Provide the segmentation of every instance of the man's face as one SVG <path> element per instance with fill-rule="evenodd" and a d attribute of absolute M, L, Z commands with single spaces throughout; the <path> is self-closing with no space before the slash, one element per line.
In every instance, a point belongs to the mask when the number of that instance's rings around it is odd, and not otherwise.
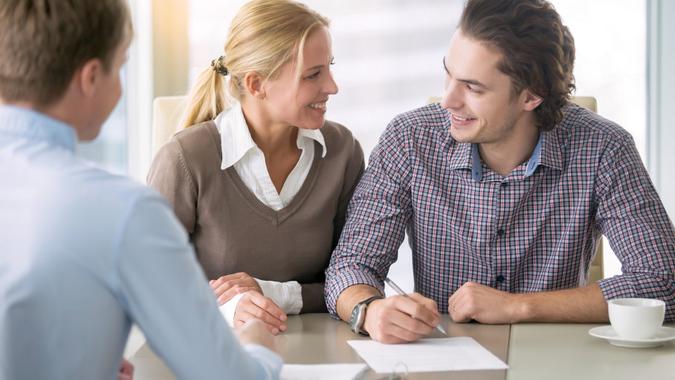
<path fill-rule="evenodd" d="M 511 79 L 497 68 L 503 54 L 477 40 L 467 37 L 458 29 L 454 35 L 444 62 L 446 73 L 445 90 L 441 105 L 451 113 L 451 136 L 459 142 L 493 144 L 507 141 L 515 129 L 521 127 L 518 122 L 523 112 L 519 96 L 512 96 Z"/>
<path fill-rule="evenodd" d="M 330 70 L 332 59 L 331 37 L 326 27 L 320 27 L 311 32 L 306 39 L 303 51 L 303 60 L 299 78 L 297 72 L 297 61 L 290 62 L 283 66 L 278 77 L 268 81 L 264 84 L 267 101 L 267 111 L 274 122 L 306 129 L 317 129 L 322 127 L 325 121 L 326 103 L 330 95 L 337 93 L 338 89 Z"/>
<path fill-rule="evenodd" d="M 80 140 L 88 141 L 96 138 L 100 132 L 102 126 L 119 101 L 122 94 L 122 90 L 120 74 L 121 68 L 127 60 L 127 51 L 130 44 L 131 37 L 126 37 L 120 45 L 115 50 L 110 68 L 107 72 L 101 68 L 100 75 L 95 85 L 96 89 L 94 96 L 90 99 L 91 103 L 90 108 L 92 111 L 87 121 L 87 125 L 83 135 L 80 136 Z"/>

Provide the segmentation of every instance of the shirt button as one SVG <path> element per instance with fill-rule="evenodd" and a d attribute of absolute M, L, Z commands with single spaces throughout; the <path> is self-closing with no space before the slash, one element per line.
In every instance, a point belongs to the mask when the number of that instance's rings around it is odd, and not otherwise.
<path fill-rule="evenodd" d="M 497 230 L 497 235 L 501 237 L 502 236 L 503 236 L 505 232 L 504 229 L 501 228 Z"/>
<path fill-rule="evenodd" d="M 508 185 L 508 182 L 501 182 L 500 186 L 502 187 L 500 188 L 504 188 L 508 187 L 509 183 Z"/>
<path fill-rule="evenodd" d="M 499 284 L 500 283 L 504 282 L 505 278 L 503 275 L 498 275 L 496 278 L 496 280 Z"/>

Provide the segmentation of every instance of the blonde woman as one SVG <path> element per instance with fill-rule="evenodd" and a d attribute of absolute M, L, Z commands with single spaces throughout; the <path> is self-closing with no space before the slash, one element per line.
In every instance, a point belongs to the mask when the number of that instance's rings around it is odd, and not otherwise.
<path fill-rule="evenodd" d="M 328 20 L 300 3 L 286 0 L 254 0 L 244 5 L 233 20 L 223 54 L 202 73 L 191 96 L 183 131 L 179 132 L 156 155 L 147 180 L 168 199 L 187 230 L 195 247 L 198 259 L 210 282 L 225 317 L 236 326 L 252 318 L 261 319 L 273 334 L 286 330 L 286 315 L 304 312 L 325 312 L 324 272 L 343 225 L 347 205 L 364 167 L 362 149 L 348 129 L 324 118 L 327 102 L 338 90 L 330 69 L 333 60 Z"/>

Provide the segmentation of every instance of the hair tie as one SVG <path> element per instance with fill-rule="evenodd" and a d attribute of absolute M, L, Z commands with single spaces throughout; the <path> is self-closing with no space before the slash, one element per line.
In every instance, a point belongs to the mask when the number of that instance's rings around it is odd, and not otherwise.
<path fill-rule="evenodd" d="M 220 56 L 220 57 L 211 61 L 211 67 L 212 67 L 214 71 L 223 76 L 227 76 L 229 74 L 229 70 L 224 66 L 223 61 L 225 57 L 224 56 Z"/>

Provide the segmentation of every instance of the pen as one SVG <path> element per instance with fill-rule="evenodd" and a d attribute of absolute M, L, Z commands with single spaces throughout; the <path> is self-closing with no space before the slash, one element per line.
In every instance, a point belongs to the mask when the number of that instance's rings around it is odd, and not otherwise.
<path fill-rule="evenodd" d="M 408 298 L 409 298 L 413 299 L 407 294 L 397 285 L 390 279 L 387 277 L 385 277 L 385 282 L 398 293 L 398 294 Z M 436 329 L 442 333 L 447 336 L 447 332 L 444 330 L 440 324 L 436 325 Z"/>

